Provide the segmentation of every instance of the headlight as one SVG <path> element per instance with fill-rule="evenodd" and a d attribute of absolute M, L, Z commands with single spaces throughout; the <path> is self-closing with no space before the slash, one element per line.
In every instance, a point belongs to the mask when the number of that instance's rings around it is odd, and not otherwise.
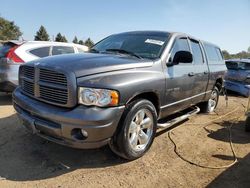
<path fill-rule="evenodd" d="M 117 106 L 119 101 L 119 95 L 117 91 L 104 89 L 99 89 L 89 88 L 79 87 L 78 91 L 79 103 L 82 104 L 89 106 L 93 105 L 102 107 L 109 106 Z"/>

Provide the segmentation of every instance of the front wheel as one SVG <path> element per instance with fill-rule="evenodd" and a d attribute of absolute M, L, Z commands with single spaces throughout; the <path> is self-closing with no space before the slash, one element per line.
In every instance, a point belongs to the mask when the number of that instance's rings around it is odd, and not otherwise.
<path fill-rule="evenodd" d="M 219 94 L 220 94 L 219 90 L 217 86 L 214 86 L 214 87 L 211 93 L 209 100 L 200 104 L 200 106 L 201 112 L 208 113 L 209 113 L 213 112 L 216 108 L 218 104 L 219 98 Z"/>
<path fill-rule="evenodd" d="M 124 112 L 123 116 L 120 121 L 117 132 L 112 139 L 110 143 L 110 147 L 113 152 L 122 157 L 129 160 L 133 160 L 138 158 L 144 155 L 148 150 L 152 144 L 155 136 L 157 124 L 157 114 L 154 106 L 151 102 L 147 100 L 142 99 L 140 100 L 136 100 L 130 103 L 126 108 Z"/>

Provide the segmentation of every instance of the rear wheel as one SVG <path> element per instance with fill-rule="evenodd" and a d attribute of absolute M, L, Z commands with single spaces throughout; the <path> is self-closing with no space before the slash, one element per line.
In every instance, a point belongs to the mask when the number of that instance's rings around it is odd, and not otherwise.
<path fill-rule="evenodd" d="M 201 112 L 208 113 L 209 113 L 213 112 L 216 108 L 218 104 L 219 99 L 219 95 L 220 93 L 218 87 L 219 86 L 214 86 L 214 87 L 211 93 L 209 100 L 200 104 L 200 106 Z"/>
<path fill-rule="evenodd" d="M 245 128 L 246 132 L 250 132 L 250 117 L 247 117 L 246 120 L 245 124 Z"/>
<path fill-rule="evenodd" d="M 132 102 L 127 107 L 120 122 L 117 132 L 110 142 L 110 147 L 113 152 L 122 157 L 129 160 L 133 160 L 138 158 L 144 155 L 151 146 L 154 139 L 156 130 L 157 122 L 157 114 L 154 106 L 151 102 L 147 100 L 142 99 L 140 100 L 136 100 Z"/>

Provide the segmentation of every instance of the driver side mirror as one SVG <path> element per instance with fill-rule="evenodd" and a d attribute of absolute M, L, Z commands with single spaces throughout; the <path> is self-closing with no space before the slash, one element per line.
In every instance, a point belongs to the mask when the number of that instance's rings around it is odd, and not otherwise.
<path fill-rule="evenodd" d="M 180 64 L 178 63 L 192 63 L 193 61 L 193 55 L 188 51 L 179 51 L 177 52 L 176 52 L 174 57 L 172 61 L 173 62 L 168 63 L 168 66 Z"/>

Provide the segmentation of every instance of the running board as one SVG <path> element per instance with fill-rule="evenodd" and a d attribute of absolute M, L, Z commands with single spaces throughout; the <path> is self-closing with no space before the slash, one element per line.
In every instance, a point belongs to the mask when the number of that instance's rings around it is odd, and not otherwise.
<path fill-rule="evenodd" d="M 178 123 L 183 121 L 196 114 L 200 112 L 200 108 L 196 106 L 195 105 L 195 109 L 181 116 L 166 122 L 167 123 L 158 123 L 157 126 L 158 129 L 166 129 L 171 127 Z"/>

